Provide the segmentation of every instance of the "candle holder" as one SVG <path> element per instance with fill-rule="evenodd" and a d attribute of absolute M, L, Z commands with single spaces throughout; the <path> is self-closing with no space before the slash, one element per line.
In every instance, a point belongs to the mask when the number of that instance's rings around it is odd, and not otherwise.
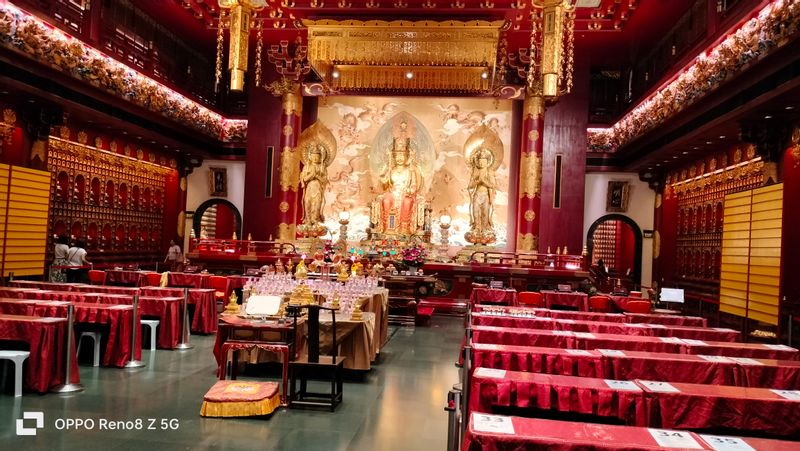
<path fill-rule="evenodd" d="M 341 252 L 345 252 L 347 248 L 347 236 L 349 220 L 350 215 L 348 211 L 344 211 L 339 213 L 340 235 L 337 245 L 338 244 Z"/>

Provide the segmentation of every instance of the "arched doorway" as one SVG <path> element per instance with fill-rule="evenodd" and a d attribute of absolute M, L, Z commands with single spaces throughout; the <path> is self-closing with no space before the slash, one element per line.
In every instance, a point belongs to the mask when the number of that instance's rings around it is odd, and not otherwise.
<path fill-rule="evenodd" d="M 640 287 L 642 259 L 642 231 L 630 217 L 618 214 L 610 214 L 598 218 L 589 228 L 586 241 L 590 265 L 596 265 L 599 259 L 603 259 L 604 264 L 611 277 L 629 278 L 635 287 Z"/>
<path fill-rule="evenodd" d="M 239 239 L 244 239 L 241 235 L 242 220 L 241 214 L 234 204 L 226 200 L 214 198 L 203 202 L 196 210 L 193 219 L 193 228 L 195 237 L 201 238 L 201 230 L 210 239 L 231 239 L 234 233 L 234 231 Z"/>

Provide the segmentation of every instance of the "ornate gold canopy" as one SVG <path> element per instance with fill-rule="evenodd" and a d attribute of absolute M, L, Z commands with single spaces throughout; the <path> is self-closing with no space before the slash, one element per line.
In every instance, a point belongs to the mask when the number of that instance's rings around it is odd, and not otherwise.
<path fill-rule="evenodd" d="M 498 40 L 504 21 L 447 21 L 443 22 L 425 21 L 362 21 L 304 20 L 303 24 L 308 27 L 309 61 L 322 80 L 332 89 L 354 91 L 395 90 L 481 92 L 491 89 L 497 55 Z"/>

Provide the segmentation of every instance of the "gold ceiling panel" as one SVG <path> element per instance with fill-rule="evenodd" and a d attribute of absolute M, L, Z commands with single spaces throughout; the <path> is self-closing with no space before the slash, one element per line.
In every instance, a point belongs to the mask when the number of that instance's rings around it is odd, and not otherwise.
<path fill-rule="evenodd" d="M 443 22 L 425 21 L 362 21 L 304 20 L 304 24 L 308 29 L 309 42 L 308 59 L 322 80 L 334 90 L 393 90 L 434 91 L 438 90 L 475 92 L 488 90 L 492 85 L 500 31 L 504 25 L 504 21 L 447 21 Z"/>

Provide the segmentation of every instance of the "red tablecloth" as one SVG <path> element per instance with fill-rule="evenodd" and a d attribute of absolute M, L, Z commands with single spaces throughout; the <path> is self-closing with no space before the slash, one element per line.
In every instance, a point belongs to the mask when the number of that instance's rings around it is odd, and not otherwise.
<path fill-rule="evenodd" d="M 495 304 L 511 306 L 517 305 L 517 294 L 516 290 L 502 289 L 496 289 L 477 287 L 472 289 L 470 297 L 470 302 L 472 305 L 479 304 Z"/>
<path fill-rule="evenodd" d="M 568 331 L 642 336 L 673 337 L 704 340 L 737 342 L 740 338 L 740 332 L 729 329 L 719 329 L 673 326 L 669 327 L 658 324 L 622 323 L 591 321 L 578 321 L 570 319 L 557 319 L 545 317 L 525 317 L 489 315 L 481 312 L 475 312 L 472 316 L 473 325 L 534 329 L 541 330 L 563 330 Z"/>
<path fill-rule="evenodd" d="M 481 367 L 527 372 L 568 375 L 586 377 L 604 377 L 604 368 L 601 354 L 595 351 L 573 350 L 558 348 L 504 345 L 474 343 L 473 348 L 473 367 Z"/>
<path fill-rule="evenodd" d="M 544 299 L 545 305 L 548 309 L 551 309 L 553 305 L 567 306 L 576 308 L 580 311 L 589 311 L 588 300 L 588 296 L 586 293 L 578 292 L 562 292 L 551 290 L 541 290 Z"/>
<path fill-rule="evenodd" d="M 744 386 L 783 389 L 800 389 L 800 361 L 794 360 L 788 361 L 784 360 L 764 359 L 738 359 L 738 366 Z"/>
<path fill-rule="evenodd" d="M 610 387 L 603 379 L 497 370 L 488 370 L 477 367 L 473 374 L 470 391 L 469 409 L 473 412 L 492 413 L 494 407 L 534 408 L 617 418 L 630 425 L 645 426 L 647 421 L 645 406 L 644 393 L 641 389 L 629 390 Z"/>
<path fill-rule="evenodd" d="M 34 316 L 34 309 L 38 301 L 12 298 L 0 298 L 0 314 L 11 315 Z"/>
<path fill-rule="evenodd" d="M 652 434 L 674 434 L 674 432 L 657 430 L 652 431 L 647 428 L 630 426 L 621 426 L 513 417 L 504 417 L 493 415 L 471 414 L 468 426 L 463 442 L 462 451 L 517 451 L 526 450 L 575 451 L 615 450 L 636 451 L 663 449 Z M 798 446 L 795 442 L 744 437 L 740 439 L 753 449 L 761 451 L 786 451 Z M 502 420 L 510 422 L 513 428 L 513 433 L 486 432 L 479 429 L 479 423 L 497 425 Z M 678 434 L 689 437 L 702 449 L 709 450 L 713 448 L 698 435 L 690 432 L 678 432 Z"/>
<path fill-rule="evenodd" d="M 209 334 L 216 332 L 218 320 L 216 302 L 213 289 L 189 289 L 189 304 L 195 305 L 195 309 L 191 324 L 191 331 L 196 333 Z M 146 287 L 140 288 L 140 295 L 150 297 L 184 297 L 184 288 Z"/>
<path fill-rule="evenodd" d="M 145 316 L 155 316 L 159 318 L 160 323 L 158 327 L 157 344 L 157 348 L 168 349 L 175 349 L 180 340 L 181 326 L 182 322 L 181 311 L 181 303 L 184 297 L 149 297 L 143 296 L 139 298 L 140 315 Z"/>
<path fill-rule="evenodd" d="M 47 392 L 51 388 L 64 382 L 65 366 L 65 349 L 67 325 L 66 320 L 58 318 L 43 318 L 27 316 L 5 315 L 0 315 L 0 340 L 7 340 L 24 342 L 29 345 L 30 357 L 26 360 L 25 379 L 25 387 L 41 393 Z M 73 349 L 71 353 L 72 357 L 71 383 L 80 383 L 80 376 L 76 360 L 73 341 L 70 345 Z"/>
<path fill-rule="evenodd" d="M 121 305 L 112 305 L 81 303 L 74 303 L 74 323 L 104 324 L 108 326 L 108 333 L 105 339 L 106 345 L 103 357 L 102 364 L 106 366 L 123 367 L 126 361 L 130 360 L 131 331 L 133 306 Z M 37 303 L 34 315 L 42 317 L 67 317 L 67 303 L 55 301 Z M 141 340 L 137 340 L 135 354 L 137 360 L 141 358 Z M 138 336 L 141 337 L 140 321 L 136 321 L 139 327 Z"/>
<path fill-rule="evenodd" d="M 634 323 L 645 323 L 694 327 L 707 327 L 707 318 L 691 316 L 668 315 L 649 313 L 651 314 L 628 313 L 624 313 L 627 322 Z"/>
<path fill-rule="evenodd" d="M 23 293 L 23 299 L 29 299 L 70 302 L 81 302 L 94 303 L 98 302 L 97 295 L 90 293 L 84 293 L 73 291 L 61 291 L 39 290 L 31 290 Z"/>
<path fill-rule="evenodd" d="M 603 294 L 604 296 L 608 296 L 611 300 L 613 304 L 617 311 L 624 312 L 628 312 L 627 304 L 632 301 L 650 301 L 641 297 L 619 296 L 613 295 Z"/>
<path fill-rule="evenodd" d="M 627 321 L 623 314 L 611 313 L 587 312 L 569 311 L 547 310 L 541 313 L 556 319 L 568 319 L 586 321 L 597 321 L 608 322 L 623 323 Z"/>
<path fill-rule="evenodd" d="M 574 337 L 570 335 L 564 335 L 553 333 L 558 331 L 520 329 L 499 327 L 483 326 L 476 326 L 472 328 L 473 332 L 473 343 L 499 344 L 543 347 L 566 348 L 575 348 L 574 343 Z"/>
<path fill-rule="evenodd" d="M 34 281 L 16 280 L 11 282 L 9 286 L 15 287 L 19 287 L 41 289 L 47 290 L 62 291 L 72 291 L 77 284 L 48 282 Z"/>
<path fill-rule="evenodd" d="M 105 270 L 105 282 L 107 285 L 116 284 L 123 284 L 132 287 L 144 286 L 147 285 L 147 272 L 126 270 Z"/>
<path fill-rule="evenodd" d="M 24 287 L 0 287 L 0 298 L 20 298 L 20 299 L 24 298 L 24 293 L 28 291 L 36 290 L 36 288 Z"/>
<path fill-rule="evenodd" d="M 86 293 L 95 293 L 116 294 L 133 296 L 139 293 L 139 288 L 135 287 L 119 286 L 84 285 L 74 287 L 76 288 L 74 290 Z"/>
<path fill-rule="evenodd" d="M 791 360 L 800 360 L 800 353 L 797 349 L 789 347 L 785 345 L 772 345 L 756 343 L 733 343 L 708 341 L 700 342 L 696 342 L 684 340 L 686 348 L 685 353 L 693 354 L 712 355 L 719 355 L 735 357 L 742 357 L 760 359 Z"/>
<path fill-rule="evenodd" d="M 610 379 L 625 380 L 642 379 L 658 381 L 741 386 L 745 384 L 736 362 L 728 359 L 721 359 L 714 361 L 695 355 L 668 353 L 659 353 L 627 351 L 621 353 L 606 353 L 603 357 L 605 377 Z"/>
<path fill-rule="evenodd" d="M 675 383 L 669 384 L 680 392 L 670 393 L 650 390 L 640 381 L 635 381 L 645 389 L 651 426 L 668 428 L 693 429 L 727 428 L 739 431 L 761 432 L 783 436 L 797 435 L 800 431 L 800 400 L 789 400 L 768 389 L 757 388 Z"/>
<path fill-rule="evenodd" d="M 184 287 L 201 288 L 205 289 L 210 287 L 210 274 L 197 274 L 173 272 L 169 272 L 168 277 L 168 285 L 171 287 Z"/>

